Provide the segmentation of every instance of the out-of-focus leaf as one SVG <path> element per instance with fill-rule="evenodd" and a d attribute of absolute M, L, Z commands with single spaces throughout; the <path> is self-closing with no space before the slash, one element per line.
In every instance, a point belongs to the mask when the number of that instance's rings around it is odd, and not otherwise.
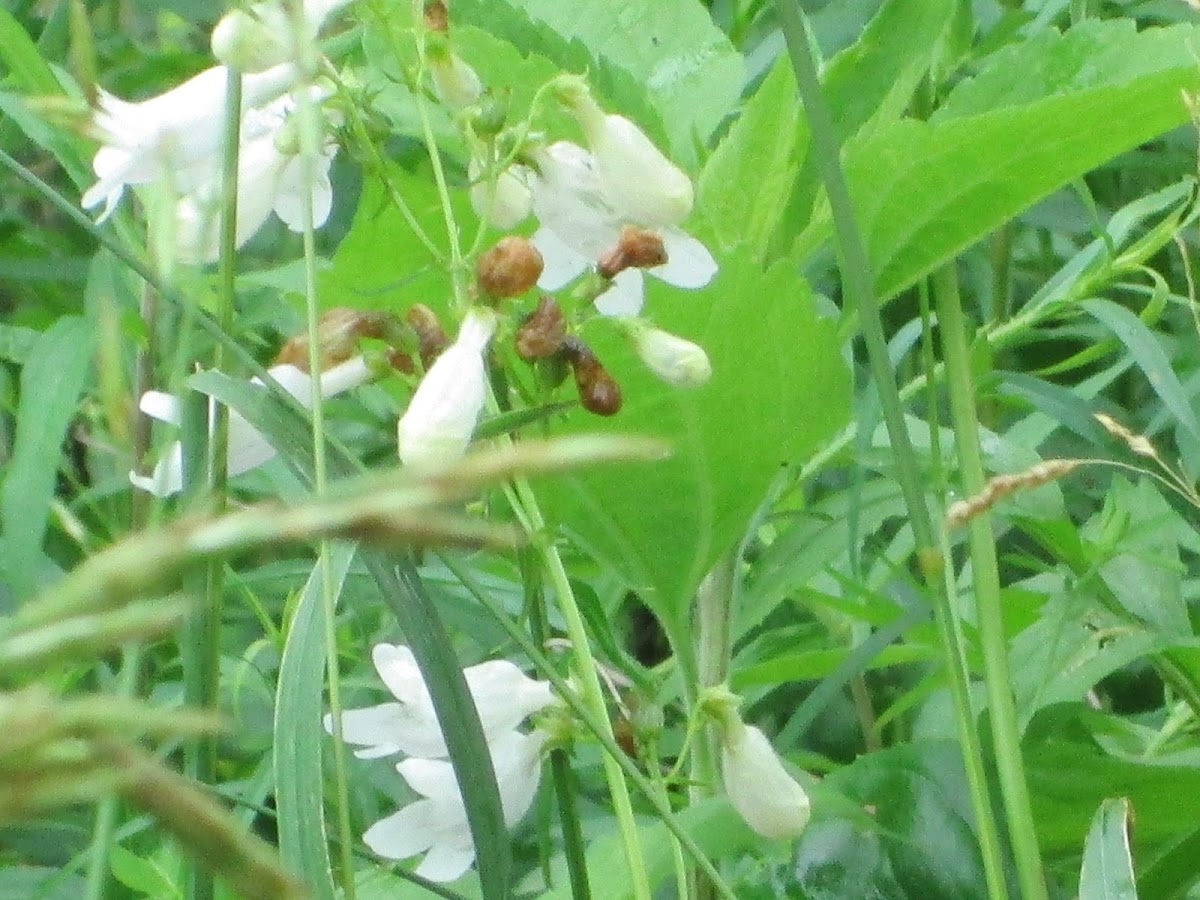
<path fill-rule="evenodd" d="M 1128 799 L 1118 798 L 1103 801 L 1096 813 L 1085 844 L 1079 883 L 1079 897 L 1091 900 L 1138 900 L 1130 843 L 1131 810 Z"/>

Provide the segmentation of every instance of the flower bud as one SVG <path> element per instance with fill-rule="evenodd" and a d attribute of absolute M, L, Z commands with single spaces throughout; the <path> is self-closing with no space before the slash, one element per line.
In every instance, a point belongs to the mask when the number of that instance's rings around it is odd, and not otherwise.
<path fill-rule="evenodd" d="M 435 470 L 461 457 L 469 444 L 485 402 L 487 387 L 487 376 L 484 354 L 497 325 L 496 315 L 490 310 L 477 308 L 471 310 L 463 322 L 455 342 L 433 362 L 420 383 L 397 427 L 398 451 L 402 464 L 419 471 Z"/>
<path fill-rule="evenodd" d="M 712 375 L 711 364 L 704 349 L 697 344 L 652 326 L 641 320 L 633 320 L 628 326 L 630 335 L 637 351 L 644 364 L 660 379 L 678 387 L 697 387 L 706 383 Z"/>
<path fill-rule="evenodd" d="M 534 311 L 524 319 L 515 332 L 515 344 L 518 355 L 528 361 L 549 357 L 557 353 L 563 346 L 566 335 L 566 325 L 561 308 L 555 299 L 547 295 L 543 295 Z"/>
<path fill-rule="evenodd" d="M 211 38 L 211 49 L 214 57 L 223 64 L 246 73 L 259 73 L 288 60 L 287 44 L 280 36 L 288 34 L 289 23 L 281 7 L 259 4 L 250 10 L 234 9 L 223 15 L 213 30 Z"/>
<path fill-rule="evenodd" d="M 524 293 L 535 285 L 543 270 L 542 256 L 535 246 L 526 238 L 515 236 L 506 236 L 479 257 L 476 266 L 476 275 L 481 289 L 491 298 L 500 299 L 514 297 Z"/>
<path fill-rule="evenodd" d="M 585 409 L 597 415 L 610 416 L 618 412 L 622 404 L 622 398 L 619 386 L 588 346 L 575 336 L 569 336 L 564 341 L 563 352 L 573 371 L 580 400 Z"/>
<path fill-rule="evenodd" d="M 629 268 L 652 268 L 665 264 L 668 260 L 662 237 L 655 231 L 635 226 L 626 225 L 621 230 L 617 244 L 602 255 L 597 262 L 597 271 L 606 279 L 615 278 L 617 274 Z"/>
<path fill-rule="evenodd" d="M 758 728 L 746 725 L 734 714 L 735 720 L 726 729 L 722 739 L 722 775 L 727 796 L 737 812 L 752 829 L 765 837 L 789 839 L 798 835 L 807 825 L 810 815 L 810 801 L 803 788 L 788 773 L 763 732 Z"/>
<path fill-rule="evenodd" d="M 451 107 L 459 109 L 470 106 L 478 100 L 483 92 L 483 86 L 475 70 L 451 50 L 448 44 L 443 41 L 429 41 L 427 60 L 434 94 L 441 101 Z"/>
<path fill-rule="evenodd" d="M 612 206 L 627 218 L 646 226 L 656 227 L 677 225 L 689 214 L 693 203 L 693 190 L 690 178 L 663 155 L 638 126 L 623 116 L 605 113 L 594 101 L 585 82 L 574 76 L 560 78 L 556 86 L 559 99 L 568 106 L 583 130 L 596 163 L 596 171 L 601 191 Z"/>
<path fill-rule="evenodd" d="M 468 174 L 471 184 L 469 192 L 472 207 L 478 216 L 499 230 L 509 230 L 525 219 L 531 211 L 532 197 L 526 176 L 528 170 L 521 166 L 512 166 L 501 171 L 493 180 L 483 176 L 484 166 L 482 161 L 472 158 L 468 165 Z"/>

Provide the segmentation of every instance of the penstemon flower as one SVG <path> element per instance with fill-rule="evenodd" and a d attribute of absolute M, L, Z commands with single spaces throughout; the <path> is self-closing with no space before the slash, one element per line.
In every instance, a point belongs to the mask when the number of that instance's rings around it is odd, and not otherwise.
<path fill-rule="evenodd" d="M 399 457 L 406 466 L 425 471 L 435 469 L 461 457 L 469 444 L 485 403 L 487 378 L 484 354 L 497 325 L 496 313 L 478 306 L 467 313 L 454 343 L 436 359 L 421 381 L 397 427 Z"/>
<path fill-rule="evenodd" d="M 375 706 L 343 711 L 341 720 L 343 740 L 362 748 L 354 752 L 360 758 L 369 759 L 401 752 L 411 756 L 443 757 L 447 751 L 427 687 L 410 648 L 380 643 L 373 648 L 372 658 L 379 675 L 397 701 Z M 553 702 L 550 684 L 529 678 L 508 660 L 494 660 L 464 669 L 465 680 L 478 709 L 486 739 L 514 729 L 529 715 Z M 325 716 L 325 730 L 332 732 L 332 716 Z"/>
<path fill-rule="evenodd" d="M 420 798 L 373 824 L 363 835 L 364 841 L 376 854 L 393 860 L 426 853 L 414 872 L 433 881 L 453 881 L 465 873 L 474 860 L 475 850 L 458 782 L 451 763 L 444 758 L 447 748 L 424 680 L 409 647 L 380 644 L 373 649 L 373 662 L 397 702 L 342 712 L 342 738 L 363 748 L 355 752 L 361 758 L 373 758 L 400 752 L 410 755 L 395 768 Z M 542 752 L 551 735 L 540 728 L 524 734 L 516 729 L 528 716 L 555 702 L 549 684 L 529 678 L 508 660 L 495 660 L 469 667 L 462 672 L 480 717 L 499 788 L 505 824 L 512 826 L 529 810 L 540 780 Z M 333 732 L 331 715 L 324 720 L 326 730 Z"/>
<path fill-rule="evenodd" d="M 596 158 L 584 148 L 564 140 L 530 152 L 536 170 L 532 190 L 532 206 L 540 225 L 533 238 L 546 264 L 538 285 L 545 290 L 557 290 L 570 282 L 617 245 L 624 225 L 633 224 L 651 228 L 660 236 L 667 262 L 644 270 L 651 275 L 677 287 L 692 289 L 706 286 L 718 269 L 705 245 L 676 227 L 655 222 L 640 222 L 634 213 L 618 205 L 602 185 Z M 597 298 L 595 307 L 604 315 L 635 315 L 641 311 L 644 291 L 642 269 L 632 266 L 616 273 L 611 286 Z"/>
<path fill-rule="evenodd" d="M 266 438 L 237 413 L 231 411 L 228 418 L 227 464 L 229 476 L 238 475 L 264 464 L 276 455 L 276 451 Z M 173 495 L 182 489 L 182 446 L 177 440 L 168 448 L 150 476 L 142 476 L 130 471 L 129 480 L 136 487 L 162 497 Z M 333 396 L 369 380 L 371 373 L 362 357 L 355 357 L 320 373 L 320 391 L 323 398 Z M 273 366 L 268 371 L 281 387 L 306 407 L 312 406 L 310 375 L 291 364 Z M 148 391 L 142 397 L 139 404 L 142 411 L 154 419 L 178 426 L 181 420 L 181 403 L 177 396 L 157 391 Z M 253 378 L 250 383 L 261 384 L 261 379 Z"/>

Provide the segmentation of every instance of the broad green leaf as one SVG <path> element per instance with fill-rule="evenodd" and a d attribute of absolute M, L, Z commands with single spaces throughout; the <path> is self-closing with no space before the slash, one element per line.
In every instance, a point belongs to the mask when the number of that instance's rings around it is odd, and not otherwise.
<path fill-rule="evenodd" d="M 1091 900 L 1138 900 L 1130 843 L 1131 811 L 1129 801 L 1124 798 L 1103 800 L 1095 815 L 1085 844 L 1079 883 L 1079 897 Z"/>
<path fill-rule="evenodd" d="M 324 786 L 322 763 L 322 743 L 329 739 L 322 726 L 324 677 L 326 668 L 325 614 L 323 564 L 318 561 L 305 585 L 291 622 L 279 667 L 274 724 L 274 766 L 279 848 L 282 861 L 302 878 L 316 900 L 332 900 L 336 894 L 328 848 L 323 802 Z M 354 545 L 339 542 L 329 546 L 330 584 L 335 596 L 339 594 L 355 550 Z"/>
<path fill-rule="evenodd" d="M 164 869 L 160 860 L 139 856 L 119 844 L 114 844 L 109 849 L 109 862 L 113 875 L 121 884 L 138 892 L 143 896 L 158 898 L 182 897 L 181 887 L 174 882 L 173 873 Z"/>
<path fill-rule="evenodd" d="M 686 625 L 690 596 L 719 555 L 734 546 L 780 466 L 801 460 L 846 421 L 849 383 L 832 324 L 817 317 L 808 288 L 791 265 L 779 264 L 765 273 L 743 255 L 726 256 L 715 282 L 693 295 L 651 285 L 648 312 L 659 326 L 702 344 L 711 359 L 714 376 L 706 386 L 689 391 L 665 385 L 649 374 L 631 348 L 604 319 L 594 321 L 585 337 L 622 387 L 625 407 L 611 419 L 600 419 L 579 410 L 566 417 L 565 430 L 639 434 L 663 438 L 675 449 L 667 461 L 624 468 L 619 472 L 598 469 L 572 474 L 540 490 L 555 516 L 592 551 L 624 575 L 678 639 Z"/>
<path fill-rule="evenodd" d="M 1191 398 L 1176 374 L 1166 353 L 1153 332 L 1131 311 L 1109 300 L 1098 298 L 1082 302 L 1081 307 L 1109 330 L 1127 349 L 1155 392 L 1178 422 L 1188 430 L 1194 438 L 1200 439 L 1200 424 L 1192 407 Z"/>
<path fill-rule="evenodd" d="M 1200 877 L 1196 869 L 1196 860 L 1200 858 L 1200 826 L 1189 829 L 1163 853 L 1142 868 L 1138 875 L 1137 886 L 1140 896 L 1150 898 L 1175 898 L 1183 896 L 1185 891 L 1196 884 Z"/>
<path fill-rule="evenodd" d="M 553 0 L 455 0 L 453 18 L 486 29 L 526 51 L 537 53 L 568 71 L 587 73 L 601 92 L 648 129 L 657 126 L 667 135 L 670 155 L 683 163 L 693 161 L 695 141 L 706 141 L 734 105 L 742 88 L 745 67 L 741 56 L 712 21 L 704 7 L 689 0 L 658 0 L 652 3 L 612 3 L 607 0 L 581 0 L 571 3 Z M 645 120 L 652 110 L 656 121 Z"/>
<path fill-rule="evenodd" d="M 0 560 L 8 581 L 19 597 L 34 593 L 44 558 L 41 550 L 61 456 L 60 449 L 90 370 L 95 329 L 80 317 L 63 317 L 36 339 L 20 378 L 20 396 L 13 452 L 0 487 Z"/>
<path fill-rule="evenodd" d="M 850 143 L 845 150 L 845 170 L 881 297 L 891 297 L 1043 197 L 1108 160 L 1189 119 L 1180 93 L 1200 86 L 1194 50 L 1200 30 L 1190 26 L 1135 31 L 1131 22 L 1105 21 L 1074 29 L 1049 47 L 1043 57 L 997 54 L 976 80 L 987 84 L 1024 83 L 1034 67 L 1040 91 L 1011 93 L 998 110 L 950 96 L 947 113 L 928 122 L 905 120 Z M 821 211 L 803 239 L 810 251 L 831 236 L 827 209 Z M 1091 53 L 1107 59 L 1139 60 L 1110 71 L 1092 61 Z"/>

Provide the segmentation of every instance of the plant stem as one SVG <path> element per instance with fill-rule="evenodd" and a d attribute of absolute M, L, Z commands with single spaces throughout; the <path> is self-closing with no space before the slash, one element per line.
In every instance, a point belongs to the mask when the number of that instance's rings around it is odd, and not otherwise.
<path fill-rule="evenodd" d="M 907 430 L 904 412 L 890 363 L 871 270 L 841 168 L 838 138 L 822 93 L 797 0 L 775 0 L 810 128 L 812 149 L 820 167 L 835 224 L 843 286 L 849 313 L 858 313 L 869 362 L 897 466 L 897 474 L 916 543 L 917 560 L 939 619 L 951 624 L 955 618 L 942 577 L 945 561 L 935 539 L 917 462 Z M 992 869 L 1003 856 L 993 830 L 986 825 L 992 818 L 991 804 L 986 792 L 985 766 L 977 745 L 965 741 L 962 748 L 983 857 L 987 862 L 989 897 L 1006 897 L 1002 877 Z M 942 627 L 943 654 L 955 706 L 956 724 L 961 735 L 974 730 L 974 716 L 969 704 L 969 680 L 961 638 L 956 629 Z"/>
<path fill-rule="evenodd" d="M 969 538 L 980 644 L 983 657 L 983 671 L 1001 790 L 1023 900 L 1045 900 L 1048 896 L 1044 880 L 1021 751 L 1019 729 L 1009 673 L 995 541 L 989 513 L 985 512 L 970 519 Z M 979 440 L 965 319 L 961 306 L 956 275 L 952 263 L 934 274 L 933 287 L 940 325 L 949 394 L 964 497 L 980 492 L 986 481 Z"/>

